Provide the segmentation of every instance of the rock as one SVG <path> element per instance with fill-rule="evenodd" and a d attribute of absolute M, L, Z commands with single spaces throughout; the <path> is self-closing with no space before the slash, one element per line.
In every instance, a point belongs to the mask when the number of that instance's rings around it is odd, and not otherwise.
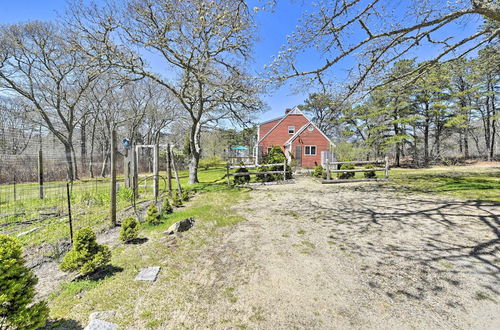
<path fill-rule="evenodd" d="M 155 281 L 160 270 L 160 266 L 152 266 L 154 267 L 149 267 L 141 270 L 137 276 L 136 275 L 135 281 L 146 281 L 153 282 Z"/>
<path fill-rule="evenodd" d="M 177 232 L 183 232 L 188 230 L 193 226 L 195 222 L 194 218 L 191 217 L 177 222 L 173 224 L 169 227 L 165 233 L 166 234 L 171 235 Z"/>
<path fill-rule="evenodd" d="M 114 317 L 115 317 L 117 311 L 111 310 L 108 311 L 104 311 L 91 313 L 89 317 L 89 321 L 91 321 L 95 319 L 102 320 L 108 320 L 108 321 Z"/>
<path fill-rule="evenodd" d="M 94 319 L 90 321 L 90 322 L 84 330 L 114 330 L 118 328 L 118 326 L 116 324 L 109 322 L 97 319 Z"/>

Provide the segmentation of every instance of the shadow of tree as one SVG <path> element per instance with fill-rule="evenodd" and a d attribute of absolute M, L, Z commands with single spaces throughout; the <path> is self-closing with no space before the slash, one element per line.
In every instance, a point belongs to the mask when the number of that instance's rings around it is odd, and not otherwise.
<path fill-rule="evenodd" d="M 60 319 L 58 320 L 49 320 L 45 326 L 39 329 L 40 330 L 79 330 L 84 329 L 82 325 L 78 322 L 74 320 Z"/>
<path fill-rule="evenodd" d="M 403 298 L 417 300 L 422 300 L 428 295 L 440 295 L 444 290 L 463 288 L 465 277 L 473 276 L 476 280 L 477 285 L 494 296 L 500 296 L 500 203 L 476 201 L 458 201 L 443 197 L 419 195 L 387 194 L 391 187 L 375 184 L 332 187 L 328 190 L 332 197 L 331 202 L 326 204 L 320 200 L 310 200 L 303 206 L 301 213 L 313 219 L 320 219 L 327 239 L 336 241 L 348 253 L 360 256 L 366 264 L 362 269 L 366 277 L 366 283 L 374 290 L 380 290 L 393 299 Z M 449 302 L 450 306 L 460 307 L 458 300 Z"/>

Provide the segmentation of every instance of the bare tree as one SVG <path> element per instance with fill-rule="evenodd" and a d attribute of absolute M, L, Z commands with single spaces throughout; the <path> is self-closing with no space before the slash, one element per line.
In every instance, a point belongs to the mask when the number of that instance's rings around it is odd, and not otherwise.
<path fill-rule="evenodd" d="M 73 140 L 75 129 L 87 110 L 79 107 L 83 96 L 96 79 L 97 74 L 90 70 L 81 54 L 73 50 L 61 29 L 53 24 L 40 22 L 34 22 L 23 24 L 0 27 L 0 87 L 18 94 L 31 104 L 36 113 L 40 116 L 42 124 L 51 131 L 64 146 L 66 154 L 66 158 L 69 180 L 75 179 L 77 174 L 77 165 L 75 159 L 75 151 Z"/>
<path fill-rule="evenodd" d="M 212 2 L 197 0 L 182 1 L 174 0 L 124 0 L 116 2 L 108 1 L 103 7 L 93 3 L 86 7 L 82 2 L 73 4 L 70 14 L 69 24 L 81 35 L 85 36 L 86 42 L 78 44 L 79 50 L 86 51 L 98 63 L 122 70 L 137 77 L 148 77 L 169 91 L 180 103 L 191 123 L 189 131 L 191 155 L 189 178 L 189 184 L 198 183 L 197 171 L 201 152 L 200 134 L 204 123 L 215 121 L 230 117 L 241 119 L 249 112 L 259 109 L 261 104 L 255 97 L 257 90 L 244 71 L 244 61 L 248 59 L 253 38 L 253 26 L 251 14 L 243 1 L 231 0 Z M 146 52 L 152 52 L 161 57 L 170 74 L 161 75 L 146 65 Z"/>
<path fill-rule="evenodd" d="M 31 110 L 28 105 L 27 105 L 17 98 L 12 98 L 2 97 L 0 100 L 0 151 L 13 155 L 18 155 L 23 153 L 29 145 L 32 139 L 36 135 L 35 131 L 38 130 L 34 122 L 29 119 L 26 114 Z"/>
<path fill-rule="evenodd" d="M 332 78 L 334 68 L 349 58 L 356 63 L 350 71 L 348 80 L 346 98 L 364 88 L 370 89 L 399 80 L 412 77 L 410 81 L 415 81 L 438 62 L 451 60 L 462 57 L 492 42 L 497 41 L 500 31 L 498 24 L 500 20 L 500 5 L 498 1 L 484 0 L 448 1 L 431 1 L 413 0 L 408 8 L 400 8 L 401 4 L 392 1 L 374 0 L 327 0 L 320 3 L 314 12 L 305 14 L 302 21 L 295 32 L 288 38 L 288 42 L 267 69 L 274 80 L 280 82 L 299 77 L 308 78 L 323 84 Z M 390 65 L 409 56 L 418 48 L 433 47 L 436 53 L 426 64 L 382 83 L 378 77 L 389 69 Z M 311 70 L 302 70 L 296 66 L 296 59 L 298 55 L 310 48 L 320 49 L 326 59 L 322 65 Z M 463 25 L 477 18 L 486 20 L 480 29 L 462 38 L 455 38 L 453 29 L 458 24 Z"/>

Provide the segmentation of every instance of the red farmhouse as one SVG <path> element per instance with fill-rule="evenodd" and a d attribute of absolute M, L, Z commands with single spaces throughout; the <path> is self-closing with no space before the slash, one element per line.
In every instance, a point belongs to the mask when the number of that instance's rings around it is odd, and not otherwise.
<path fill-rule="evenodd" d="M 260 124 L 258 128 L 257 139 L 258 142 L 257 163 L 262 155 L 267 153 L 273 146 L 279 146 L 283 149 L 289 160 L 293 157 L 297 161 L 297 165 L 301 167 L 313 167 L 316 165 L 322 164 L 332 145 L 331 140 L 320 130 L 296 107 L 292 109 L 286 109 L 284 117 L 277 118 Z"/>

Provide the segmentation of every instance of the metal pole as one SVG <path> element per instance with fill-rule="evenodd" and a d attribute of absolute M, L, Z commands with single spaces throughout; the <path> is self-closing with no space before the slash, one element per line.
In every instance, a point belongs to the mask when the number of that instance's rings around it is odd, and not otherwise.
<path fill-rule="evenodd" d="M 167 144 L 167 152 L 166 156 L 167 162 L 167 172 L 168 190 L 170 192 L 172 192 L 172 167 L 171 169 L 172 160 L 170 154 L 170 144 Z"/>
<path fill-rule="evenodd" d="M 69 224 L 70 234 L 70 239 L 72 245 L 73 243 L 73 232 L 72 219 L 70 193 L 70 186 L 68 182 L 66 184 L 67 199 L 68 213 Z"/>
<path fill-rule="evenodd" d="M 116 193 L 117 195 L 116 186 L 116 180 L 117 182 L 116 173 L 116 132 L 113 128 L 111 139 L 111 174 L 110 205 L 111 220 L 112 226 L 116 226 Z"/>
<path fill-rule="evenodd" d="M 182 189 L 179 178 L 177 170 L 175 164 L 175 159 L 173 154 L 173 150 L 171 150 L 171 158 L 172 164 L 176 179 L 178 188 L 179 195 L 182 196 Z"/>

